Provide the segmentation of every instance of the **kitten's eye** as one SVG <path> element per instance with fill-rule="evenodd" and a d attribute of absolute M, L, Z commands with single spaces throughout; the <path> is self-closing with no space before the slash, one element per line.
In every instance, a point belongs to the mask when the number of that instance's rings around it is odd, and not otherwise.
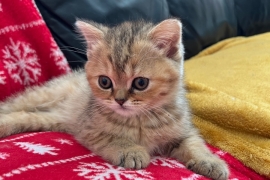
<path fill-rule="evenodd" d="M 136 78 L 133 80 L 132 87 L 136 89 L 141 91 L 146 89 L 149 83 L 149 79 L 147 78 L 141 77 L 137 77 L 139 78 Z"/>
<path fill-rule="evenodd" d="M 112 83 L 109 77 L 105 76 L 100 76 L 98 82 L 99 82 L 99 86 L 104 89 L 108 89 L 112 87 Z"/>

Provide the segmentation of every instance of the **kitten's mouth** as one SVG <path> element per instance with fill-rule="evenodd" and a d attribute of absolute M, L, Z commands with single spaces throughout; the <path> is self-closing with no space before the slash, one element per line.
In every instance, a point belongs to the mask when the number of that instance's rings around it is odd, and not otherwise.
<path fill-rule="evenodd" d="M 123 106 L 119 106 L 112 109 L 114 110 L 114 111 L 119 114 L 123 116 L 130 116 L 134 115 L 134 110 L 130 109 L 129 107 Z"/>
<path fill-rule="evenodd" d="M 116 109 L 116 110 L 121 111 L 131 111 L 128 107 L 124 106 L 118 106 Z"/>
<path fill-rule="evenodd" d="M 119 106 L 119 109 L 126 110 L 128 110 L 128 108 L 124 106 Z"/>

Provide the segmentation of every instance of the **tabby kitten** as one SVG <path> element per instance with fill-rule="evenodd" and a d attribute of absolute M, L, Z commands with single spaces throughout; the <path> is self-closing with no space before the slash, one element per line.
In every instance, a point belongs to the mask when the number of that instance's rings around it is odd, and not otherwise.
<path fill-rule="evenodd" d="M 29 131 L 58 131 L 70 133 L 83 145 L 113 164 L 129 168 L 141 169 L 147 167 L 150 161 L 150 155 L 158 153 L 175 158 L 185 164 L 188 169 L 211 178 L 223 180 L 228 178 L 229 172 L 226 164 L 207 149 L 196 128 L 192 125 L 188 103 L 186 99 L 183 78 L 183 48 L 181 36 L 182 29 L 180 21 L 174 19 L 168 19 L 156 25 L 150 23 L 140 22 L 135 23 L 129 22 L 122 23 L 118 26 L 110 28 L 93 22 L 77 21 L 76 26 L 87 42 L 87 54 L 88 60 L 85 66 L 85 70 L 80 70 L 55 79 L 40 87 L 33 87 L 18 95 L 10 98 L 6 102 L 0 103 L 0 137 L 4 137 L 12 134 Z"/>

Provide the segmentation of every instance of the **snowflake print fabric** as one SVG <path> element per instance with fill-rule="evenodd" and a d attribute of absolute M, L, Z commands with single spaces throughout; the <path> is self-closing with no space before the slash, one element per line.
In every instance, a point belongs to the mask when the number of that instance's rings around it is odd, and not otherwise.
<path fill-rule="evenodd" d="M 10 37 L 10 44 L 6 45 L 2 51 L 3 53 L 3 59 L 4 67 L 8 72 L 9 76 L 13 79 L 15 83 L 19 83 L 22 85 L 29 85 L 38 82 L 38 77 L 41 76 L 41 70 L 38 57 L 37 56 L 36 51 L 30 47 L 30 45 L 24 42 L 19 42 L 21 41 L 14 42 Z"/>
<path fill-rule="evenodd" d="M 96 163 L 92 162 L 94 163 L 80 163 L 80 165 L 76 169 L 72 170 L 79 173 L 76 175 L 92 180 L 99 180 L 114 179 L 119 180 L 124 179 L 128 179 L 132 180 L 135 179 L 140 180 L 154 179 L 151 173 L 146 171 L 147 170 L 128 170 L 121 167 L 116 167 L 110 164 L 105 162 L 101 163 Z"/>
<path fill-rule="evenodd" d="M 9 154 L 8 153 L 4 153 L 0 152 L 0 159 L 4 160 L 7 159 L 8 156 L 9 158 Z"/>
<path fill-rule="evenodd" d="M 80 180 L 158 180 L 162 179 L 177 180 L 204 180 L 208 179 L 200 175 L 196 174 L 185 168 L 183 164 L 174 159 L 160 156 L 155 156 L 151 158 L 151 162 L 147 168 L 139 170 L 125 169 L 121 167 L 115 166 L 105 161 L 100 157 L 94 154 L 76 142 L 72 136 L 63 133 L 49 132 L 38 132 L 34 133 L 26 133 L 18 135 L 14 135 L 0 140 L 0 162 L 2 165 L 0 169 L 0 180 L 35 179 L 60 179 L 71 180 L 73 179 Z M 265 179 L 243 165 L 229 154 L 213 147 L 209 146 L 209 149 L 227 162 L 231 170 L 230 180 L 245 180 L 252 179 L 261 180 Z"/>
<path fill-rule="evenodd" d="M 53 39 L 46 25 L 32 0 L 28 1 L 18 1 L 2 0 L 0 3 L 0 60 L 0 100 L 3 100 L 12 94 L 23 90 L 28 86 L 37 85 L 49 80 L 54 77 L 64 74 L 70 71 L 68 64 L 63 54 Z"/>
<path fill-rule="evenodd" d="M 31 152 L 37 154 L 43 155 L 48 154 L 53 155 L 57 155 L 57 153 L 53 151 L 58 150 L 59 150 L 59 149 L 52 147 L 48 145 L 34 144 L 35 143 L 25 142 L 16 142 L 13 144 L 17 145 L 23 149 L 27 150 L 27 152 Z"/>
<path fill-rule="evenodd" d="M 5 85 L 6 83 L 6 79 L 4 71 L 0 71 L 0 84 Z"/>
<path fill-rule="evenodd" d="M 66 72 L 70 71 L 67 61 L 66 61 L 62 52 L 57 45 L 53 39 L 51 37 L 51 42 L 50 57 L 52 57 L 55 63 L 59 69 L 64 71 Z"/>

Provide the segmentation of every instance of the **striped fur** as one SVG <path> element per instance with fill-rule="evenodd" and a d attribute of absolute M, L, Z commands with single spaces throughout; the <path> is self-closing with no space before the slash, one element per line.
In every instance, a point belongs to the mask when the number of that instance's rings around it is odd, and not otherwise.
<path fill-rule="evenodd" d="M 85 66 L 85 70 L 80 70 L 53 80 L 39 87 L 32 87 L 0 104 L 0 136 L 4 137 L 13 134 L 28 131 L 58 131 L 70 133 L 83 145 L 115 165 L 138 169 L 146 167 L 149 163 L 151 154 L 159 153 L 173 157 L 186 164 L 187 167 L 198 173 L 214 179 L 227 179 L 229 174 L 226 164 L 216 156 L 210 153 L 191 121 L 188 103 L 185 97 L 185 90 L 183 80 L 183 48 L 181 40 L 181 23 L 175 19 L 170 19 L 155 25 L 141 21 L 136 23 L 126 22 L 118 26 L 110 28 L 91 22 L 78 21 L 76 24 L 80 32 L 86 40 L 88 61 Z M 149 78 L 149 86 L 144 90 L 138 90 L 131 85 L 136 77 Z M 98 82 L 100 76 L 105 76 L 111 79 L 112 87 L 108 89 L 101 88 Z M 117 97 L 126 101 L 121 106 L 116 102 Z"/>

